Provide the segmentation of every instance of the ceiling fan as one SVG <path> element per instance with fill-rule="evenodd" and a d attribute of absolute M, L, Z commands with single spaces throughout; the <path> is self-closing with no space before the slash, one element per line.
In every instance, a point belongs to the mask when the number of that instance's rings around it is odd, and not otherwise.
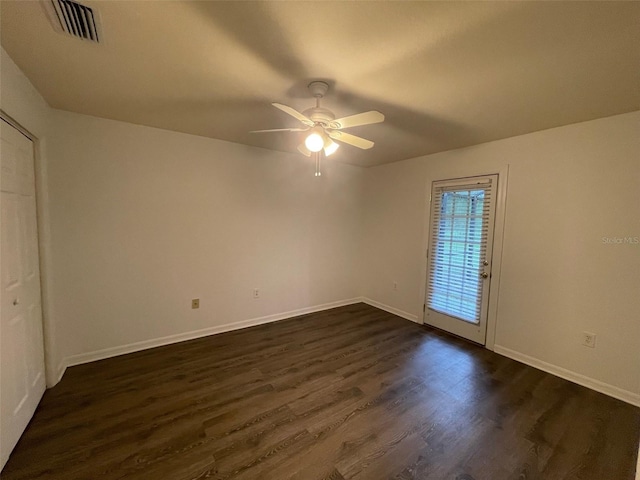
<path fill-rule="evenodd" d="M 370 111 L 336 119 L 334 114 L 328 109 L 320 106 L 320 101 L 328 91 L 329 86 L 326 82 L 314 81 L 308 85 L 309 91 L 316 99 L 316 106 L 305 110 L 301 113 L 289 106 L 278 103 L 272 103 L 272 105 L 300 121 L 304 126 L 297 128 L 284 128 L 252 131 L 251 133 L 280 132 L 309 132 L 303 143 L 298 146 L 298 150 L 307 156 L 324 150 L 325 156 L 331 155 L 339 148 L 339 144 L 334 141 L 351 145 L 363 149 L 369 149 L 374 146 L 374 142 L 342 131 L 343 129 L 382 122 L 385 118 L 383 114 L 377 111 Z"/>

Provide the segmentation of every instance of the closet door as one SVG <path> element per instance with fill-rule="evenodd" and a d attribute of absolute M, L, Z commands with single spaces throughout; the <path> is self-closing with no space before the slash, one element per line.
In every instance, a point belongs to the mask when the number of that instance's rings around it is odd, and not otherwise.
<path fill-rule="evenodd" d="M 1 281 L 0 336 L 0 469 L 4 466 L 10 454 L 34 413 L 45 389 L 44 354 L 36 209 L 33 142 L 2 119 L 0 123 L 0 180 L 1 188 L 0 211 L 1 246 L 0 259 Z"/>

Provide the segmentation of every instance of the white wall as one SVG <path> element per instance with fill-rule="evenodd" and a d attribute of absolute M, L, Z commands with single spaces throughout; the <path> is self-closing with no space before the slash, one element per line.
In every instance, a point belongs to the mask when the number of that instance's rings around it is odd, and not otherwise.
<path fill-rule="evenodd" d="M 358 265 L 361 236 L 363 169 L 326 161 L 322 178 L 314 177 L 313 162 L 299 155 L 286 154 L 205 138 L 52 110 L 53 130 L 49 144 L 50 158 L 49 170 L 53 256 L 56 281 L 52 288 L 57 301 L 59 349 L 70 364 L 188 337 L 194 332 L 223 330 L 233 323 L 352 300 L 360 295 Z M 200 298 L 200 309 L 191 310 L 191 298 Z M 260 288 L 260 299 L 252 299 L 253 288 Z"/>
<path fill-rule="evenodd" d="M 496 350 L 587 384 L 636 403 L 640 402 L 640 244 L 603 244 L 602 237 L 640 237 L 640 112 L 634 112 L 414 159 L 369 169 L 366 180 L 364 242 L 363 295 L 421 320 L 426 267 L 426 233 L 428 192 L 432 180 L 495 172 L 509 164 L 509 175 L 501 277 L 497 315 Z M 580 345 L 583 330 L 597 333 L 597 346 L 594 350 Z M 398 281 L 398 291 L 393 291 L 392 281 Z"/>
<path fill-rule="evenodd" d="M 36 137 L 45 137 L 48 123 L 48 114 L 50 109 L 45 101 L 3 48 L 0 48 L 0 103 L 2 110 L 11 116 Z"/>
<path fill-rule="evenodd" d="M 52 366 L 58 364 L 58 356 L 55 327 L 55 305 L 50 292 L 50 286 L 53 281 L 53 272 L 51 266 L 47 169 L 47 144 L 50 121 L 50 108 L 42 97 L 2 47 L 0 51 L 0 107 L 3 111 L 35 137 L 37 200 L 42 290 L 42 299 L 44 314 L 44 329 L 47 385 L 52 386 L 58 381 L 57 371 Z"/>

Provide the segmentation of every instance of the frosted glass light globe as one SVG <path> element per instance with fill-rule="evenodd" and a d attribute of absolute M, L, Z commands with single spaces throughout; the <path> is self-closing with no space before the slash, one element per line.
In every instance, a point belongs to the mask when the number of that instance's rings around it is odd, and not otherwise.
<path fill-rule="evenodd" d="M 329 139 L 325 142 L 324 152 L 325 150 L 325 156 L 329 156 L 336 152 L 338 150 L 339 146 L 338 144 L 334 142 Z"/>
<path fill-rule="evenodd" d="M 320 134 L 314 132 L 309 135 L 305 140 L 305 147 L 312 152 L 318 152 L 323 149 L 324 144 L 324 140 Z"/>

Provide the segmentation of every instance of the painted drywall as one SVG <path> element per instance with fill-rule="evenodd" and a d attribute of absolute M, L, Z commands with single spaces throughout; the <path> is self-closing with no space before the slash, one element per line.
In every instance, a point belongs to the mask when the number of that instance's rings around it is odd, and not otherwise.
<path fill-rule="evenodd" d="M 0 100 L 1 108 L 31 133 L 37 137 L 45 137 L 48 123 L 49 106 L 24 74 L 8 55 L 3 47 L 0 51 Z"/>
<path fill-rule="evenodd" d="M 421 319 L 426 273 L 428 194 L 432 180 L 496 172 L 509 165 L 504 241 L 495 338 L 496 347 L 544 367 L 548 364 L 623 390 L 632 397 L 640 395 L 640 295 L 640 245 L 634 240 L 640 237 L 640 112 L 626 114 L 563 127 L 368 169 L 366 173 L 363 266 L 363 290 L 366 297 Z M 597 333 L 597 347 L 593 349 L 580 345 L 582 331 Z M 393 281 L 398 283 L 398 291 L 393 290 Z"/>
<path fill-rule="evenodd" d="M 50 287 L 53 281 L 53 271 L 51 266 L 49 210 L 47 172 L 47 144 L 50 122 L 50 108 L 28 79 L 12 60 L 4 49 L 0 49 L 0 108 L 36 138 L 35 147 L 38 223 L 40 254 L 40 272 L 41 276 L 45 354 L 47 385 L 52 386 L 59 380 L 55 366 L 59 364 L 59 354 L 57 348 L 55 325 L 55 303 L 50 291 Z"/>
<path fill-rule="evenodd" d="M 49 167 L 53 260 L 57 280 L 52 288 L 57 301 L 59 344 L 63 356 L 75 362 L 91 359 L 96 351 L 112 354 L 131 344 L 146 345 L 155 339 L 182 338 L 190 332 L 210 331 L 239 322 L 348 300 L 359 296 L 358 254 L 361 236 L 363 169 L 326 160 L 321 178 L 315 177 L 313 162 L 301 156 L 274 152 L 227 142 L 54 110 Z M 193 298 L 200 298 L 200 309 L 190 309 Z M 252 298 L 257 287 L 260 297 Z"/>

